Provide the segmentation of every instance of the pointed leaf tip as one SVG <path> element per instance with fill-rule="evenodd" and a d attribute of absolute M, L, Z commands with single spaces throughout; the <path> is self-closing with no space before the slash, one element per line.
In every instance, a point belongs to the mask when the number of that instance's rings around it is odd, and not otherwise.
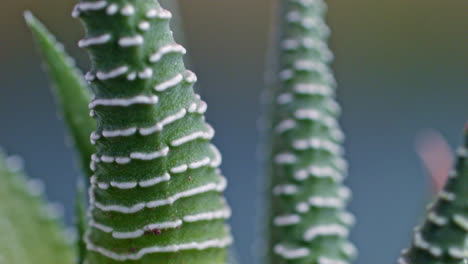
<path fill-rule="evenodd" d="M 29 24 L 30 24 L 34 22 L 35 18 L 31 11 L 27 10 L 26 11 L 25 10 L 23 14 L 25 21 Z"/>
<path fill-rule="evenodd" d="M 29 11 L 24 11 L 24 17 L 36 40 L 41 54 L 45 62 L 50 77 L 53 84 L 53 90 L 60 107 L 76 148 L 80 156 L 82 167 L 86 174 L 90 176 L 91 172 L 89 168 L 91 154 L 94 152 L 94 147 L 89 140 L 89 136 L 95 128 L 95 122 L 89 115 L 88 105 L 91 100 L 91 94 L 84 77 L 82 73 L 75 65 L 72 59 L 65 51 L 62 44 L 58 42 L 45 26 Z"/>

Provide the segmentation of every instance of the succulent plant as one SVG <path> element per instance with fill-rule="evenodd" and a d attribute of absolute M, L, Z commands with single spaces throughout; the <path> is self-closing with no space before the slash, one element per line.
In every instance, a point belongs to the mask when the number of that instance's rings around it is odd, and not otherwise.
<path fill-rule="evenodd" d="M 439 192 L 435 201 L 429 206 L 428 211 L 423 224 L 415 229 L 414 237 L 410 249 L 404 250 L 403 255 L 399 260 L 399 264 L 465 264 L 468 259 L 468 161 L 466 157 L 468 144 L 468 125 L 465 130 L 465 144 L 458 150 L 458 158 L 454 169 L 449 175 L 445 188 Z"/>
<path fill-rule="evenodd" d="M 354 247 L 348 240 L 349 228 L 353 225 L 354 217 L 344 209 L 351 195 L 350 190 L 342 184 L 346 174 L 347 166 L 343 156 L 343 134 L 337 121 L 341 109 L 335 100 L 335 81 L 328 65 L 333 57 L 325 42 L 330 32 L 324 21 L 327 5 L 321 0 L 308 1 L 290 0 L 281 2 L 281 11 L 279 44 L 274 55 L 278 57 L 276 77 L 270 96 L 268 140 L 268 164 L 267 173 L 270 179 L 270 199 L 268 251 L 266 263 L 301 263 L 336 264 L 347 263 L 355 257 L 356 251 Z"/>
<path fill-rule="evenodd" d="M 215 132 L 204 120 L 206 104 L 191 88 L 197 79 L 194 73 L 185 69 L 182 58 L 186 51 L 182 46 L 174 42 L 169 26 L 170 12 L 162 8 L 157 1 L 139 1 L 137 6 L 133 1 L 98 1 L 94 2 L 82 2 L 76 6 L 73 15 L 82 19 L 87 30 L 87 36 L 78 44 L 88 49 L 93 69 L 85 75 L 95 95 L 90 105 L 91 115 L 97 120 L 97 130 L 90 135 L 97 152 L 92 156 L 91 167 L 94 173 L 90 188 L 90 227 L 85 237 L 88 250 L 88 262 L 101 263 L 110 259 L 116 261 L 137 260 L 141 263 L 156 262 L 174 263 L 181 262 L 204 263 L 223 263 L 226 258 L 226 248 L 232 240 L 224 220 L 230 216 L 230 210 L 220 194 L 226 187 L 226 181 L 218 169 L 222 159 L 219 152 L 210 142 Z"/>

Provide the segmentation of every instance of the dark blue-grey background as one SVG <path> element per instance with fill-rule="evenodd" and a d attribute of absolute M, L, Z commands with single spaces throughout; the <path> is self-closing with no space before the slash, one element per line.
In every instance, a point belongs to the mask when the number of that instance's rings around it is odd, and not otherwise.
<path fill-rule="evenodd" d="M 422 214 L 424 205 L 430 198 L 430 190 L 427 178 L 414 151 L 414 142 L 419 130 L 426 128 L 435 128 L 441 131 L 453 147 L 460 143 L 463 125 L 468 116 L 468 79 L 467 18 L 468 2 L 464 0 L 331 0 L 329 4 L 329 23 L 333 31 L 331 46 L 337 57 L 333 65 L 339 84 L 339 99 L 344 109 L 342 124 L 347 135 L 347 156 L 350 162 L 350 178 L 348 182 L 355 194 L 350 208 L 359 218 L 352 236 L 360 249 L 360 264 L 393 263 L 402 248 L 408 245 L 411 230 Z M 181 0 L 189 51 L 193 66 L 199 77 L 203 97 L 209 104 L 208 119 L 217 130 L 216 142 L 224 155 L 223 169 L 230 182 L 227 195 L 234 212 L 232 224 L 236 239 L 236 245 L 242 264 L 252 263 L 255 218 L 259 187 L 258 182 L 259 173 L 256 152 L 259 139 L 256 126 L 260 108 L 258 99 L 262 85 L 266 49 L 269 36 L 269 24 L 273 0 Z M 43 179 L 47 185 L 47 194 L 50 200 L 65 203 L 67 224 L 71 222 L 74 191 L 78 171 L 72 150 L 66 145 L 64 124 L 58 118 L 46 76 L 39 68 L 40 59 L 22 19 L 22 11 L 27 8 L 33 10 L 65 44 L 83 68 L 87 68 L 86 55 L 75 46 L 82 33 L 79 23 L 69 16 L 74 0 L 6 0 L 0 9 L 0 143 L 10 152 L 22 155 L 27 161 L 27 170 L 31 176 Z"/>

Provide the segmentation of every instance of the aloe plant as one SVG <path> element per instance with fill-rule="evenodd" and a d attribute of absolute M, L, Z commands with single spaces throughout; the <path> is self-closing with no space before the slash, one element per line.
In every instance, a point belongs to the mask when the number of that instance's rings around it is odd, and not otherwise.
<path fill-rule="evenodd" d="M 226 248 L 232 240 L 224 220 L 231 213 L 220 193 L 226 188 L 226 182 L 218 168 L 222 159 L 215 146 L 210 143 L 215 131 L 203 120 L 207 105 L 194 92 L 192 87 L 197 79 L 194 73 L 185 69 L 182 59 L 185 49 L 174 41 L 168 23 L 172 13 L 161 8 L 158 1 L 110 1 L 80 2 L 72 14 L 81 18 L 87 30 L 87 36 L 79 42 L 80 46 L 88 49 L 92 63 L 92 70 L 85 75 L 95 95 L 90 105 L 91 115 L 97 120 L 97 130 L 90 136 L 97 149 L 92 158 L 91 167 L 94 173 L 89 193 L 90 199 L 90 227 L 85 237 L 87 245 L 89 263 L 109 263 L 127 261 L 134 263 L 147 263 L 151 262 L 172 263 L 188 262 L 195 263 L 224 263 L 226 258 Z"/>
<path fill-rule="evenodd" d="M 63 228 L 60 223 L 61 219 L 60 216 L 53 205 L 48 205 L 43 198 L 43 184 L 37 180 L 28 179 L 24 174 L 21 163 L 21 159 L 15 156 L 7 157 L 4 153 L 0 152 L 0 237 L 0 263 L 4 264 L 44 264 L 57 263 L 70 264 L 74 263 L 74 256 L 72 248 L 63 231 Z"/>
<path fill-rule="evenodd" d="M 349 229 L 353 224 L 353 216 L 344 209 L 351 195 L 350 190 L 342 184 L 346 173 L 346 163 L 343 157 L 343 134 L 338 124 L 337 119 L 340 113 L 340 108 L 334 98 L 335 92 L 335 82 L 328 64 L 333 57 L 325 42 L 330 32 L 323 19 L 327 5 L 321 0 L 314 1 L 282 0 L 281 11 L 279 45 L 277 49 L 278 63 L 277 78 L 274 91 L 270 92 L 271 102 L 269 117 L 270 128 L 268 134 L 270 146 L 267 173 L 270 179 L 270 205 L 268 237 L 268 253 L 265 263 L 317 263 L 321 264 L 336 263 L 347 263 L 355 257 L 356 251 L 354 247 L 348 240 Z"/>
<path fill-rule="evenodd" d="M 399 264 L 465 264 L 468 259 L 468 161 L 466 158 L 468 143 L 468 125 L 465 130 L 465 145 L 459 149 L 458 158 L 454 170 L 450 173 L 445 188 L 439 192 L 436 201 L 429 206 L 427 215 L 423 224 L 415 229 L 414 237 L 411 247 L 403 252 L 403 256 L 399 260 Z"/>

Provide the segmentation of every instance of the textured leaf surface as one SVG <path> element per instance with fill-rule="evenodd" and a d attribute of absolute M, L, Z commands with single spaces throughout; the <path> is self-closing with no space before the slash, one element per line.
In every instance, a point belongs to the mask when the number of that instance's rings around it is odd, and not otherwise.
<path fill-rule="evenodd" d="M 448 181 L 445 187 L 439 194 L 435 202 L 428 208 L 428 212 L 424 223 L 415 229 L 414 238 L 411 247 L 404 251 L 403 255 L 399 260 L 399 264 L 465 264 L 468 259 L 468 161 L 466 157 L 468 144 L 468 125 L 465 131 L 465 145 L 458 150 L 458 158 L 454 169 L 449 175 Z"/>
<path fill-rule="evenodd" d="M 163 9 L 156 0 L 110 0 L 105 1 L 82 1 L 76 6 L 73 15 L 82 19 L 87 30 L 87 36 L 79 42 L 80 46 L 88 49 L 92 63 L 92 70 L 86 75 L 90 81 L 95 97 L 90 106 L 92 114 L 97 121 L 97 129 L 91 136 L 97 151 L 92 158 L 91 168 L 94 172 L 89 192 L 90 200 L 90 221 L 86 239 L 89 263 L 177 263 L 206 264 L 225 263 L 227 259 L 227 248 L 232 239 L 224 220 L 230 216 L 230 211 L 221 194 L 227 183 L 218 168 L 221 162 L 221 155 L 210 142 L 214 134 L 213 129 L 204 120 L 206 105 L 192 89 L 197 77 L 185 68 L 182 59 L 185 49 L 174 42 L 169 26 L 171 13 Z"/>
<path fill-rule="evenodd" d="M 65 238 L 59 222 L 53 210 L 48 209 L 41 196 L 42 186 L 38 183 L 33 181 L 27 180 L 22 172 L 18 158 L 14 157 L 7 158 L 0 152 L 0 255 L 0 264 L 69 264 L 74 263 L 74 256 L 71 248 Z"/>
<path fill-rule="evenodd" d="M 89 135 L 95 128 L 95 121 L 89 115 L 88 105 L 91 100 L 91 94 L 83 78 L 82 74 L 76 67 L 73 61 L 65 52 L 62 44 L 58 43 L 55 39 L 40 21 L 35 18 L 30 12 L 25 12 L 25 19 L 37 41 L 39 47 L 44 59 L 46 67 L 54 85 L 54 91 L 62 112 L 71 134 L 73 141 L 80 156 L 82 166 L 88 175 L 91 175 L 89 168 L 91 154 L 95 151 L 94 147 L 90 142 Z"/>
<path fill-rule="evenodd" d="M 351 195 L 350 190 L 342 184 L 348 168 L 343 157 L 343 134 L 337 122 L 341 110 L 335 99 L 335 81 L 328 65 L 333 57 L 327 46 L 326 40 L 329 34 L 329 30 L 324 21 L 326 6 L 323 0 L 286 0 L 281 2 L 279 42 L 276 55 L 278 59 L 275 77 L 275 90 L 269 91 L 271 103 L 269 117 L 269 143 L 272 147 L 269 151 L 267 174 L 270 179 L 270 202 L 268 254 L 265 263 L 272 264 L 292 263 L 297 264 L 347 264 L 356 256 L 356 250 L 348 240 L 349 229 L 353 224 L 353 216 L 344 210 Z"/>

